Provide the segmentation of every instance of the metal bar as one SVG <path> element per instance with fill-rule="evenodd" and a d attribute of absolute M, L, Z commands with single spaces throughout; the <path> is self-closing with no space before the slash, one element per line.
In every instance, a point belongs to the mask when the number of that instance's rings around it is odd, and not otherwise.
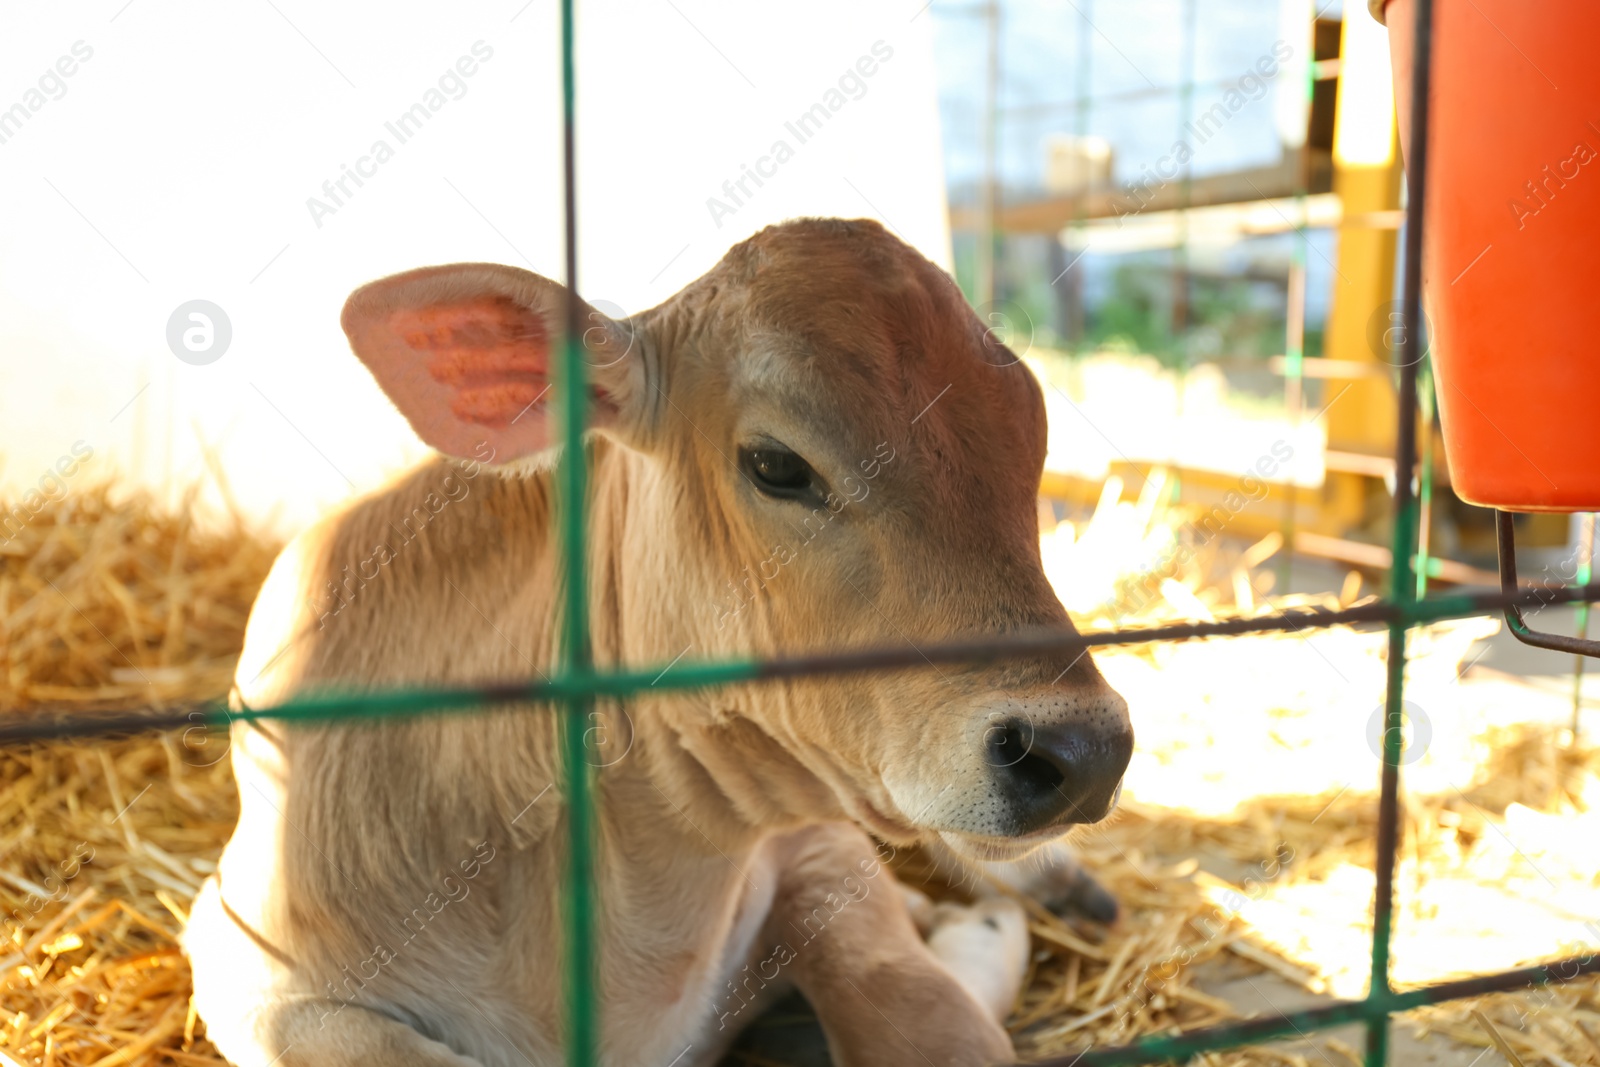
<path fill-rule="evenodd" d="M 565 702 L 584 695 L 615 698 L 648 691 L 674 691 L 817 676 L 830 676 L 1077 653 L 1085 649 L 1251 634 L 1322 629 L 1332 626 L 1387 623 L 1396 618 L 1414 624 L 1500 612 L 1510 605 L 1529 606 L 1600 601 L 1600 583 L 1577 587 L 1519 590 L 1513 597 L 1497 592 L 1448 594 L 1413 603 L 1405 612 L 1385 600 L 1336 610 L 1309 608 L 1272 616 L 1130 628 L 1086 634 L 1060 629 L 1038 629 L 997 636 L 948 640 L 921 645 L 874 646 L 755 661 L 682 662 L 632 669 L 563 673 L 547 679 L 502 679 L 474 685 L 350 692 L 324 691 L 263 708 L 230 709 L 221 704 L 153 711 L 64 712 L 35 710 L 29 719 L 0 721 L 0 745 L 89 736 L 119 736 L 140 731 L 224 727 L 235 721 L 269 720 L 312 721 L 363 716 L 377 718 L 450 711 L 480 712 L 489 704 Z"/>
<path fill-rule="evenodd" d="M 1600 640 L 1535 631 L 1528 626 L 1517 603 L 1511 602 L 1505 606 L 1505 617 L 1509 628 L 1520 641 L 1531 646 L 1591 657 L 1600 657 Z M 1511 513 L 1496 510 L 1496 527 L 1502 590 L 1517 588 L 1518 579 L 1515 555 L 1514 520 Z"/>
<path fill-rule="evenodd" d="M 1176 1035 L 1147 1038 L 1130 1044 L 1034 1062 L 1027 1067 L 1125 1067 L 1184 1060 L 1197 1053 L 1245 1045 L 1362 1020 L 1384 1019 L 1390 1014 L 1456 999 L 1515 989 L 1561 983 L 1600 972 L 1600 956 L 1590 953 L 1516 970 L 1440 983 L 1404 992 L 1370 996 L 1363 1000 L 1341 1001 L 1301 1011 L 1246 1020 Z"/>
<path fill-rule="evenodd" d="M 1431 363 L 1424 357 L 1423 365 L 1418 368 L 1418 398 L 1421 409 L 1419 427 L 1422 440 L 1419 473 L 1420 510 L 1415 571 L 1416 579 L 1416 599 L 1423 599 L 1427 594 L 1429 578 L 1436 573 L 1434 565 L 1437 561 L 1430 557 L 1432 526 L 1432 507 L 1434 484 L 1434 456 L 1436 436 L 1433 431 L 1433 422 L 1436 409 L 1436 401 Z"/>
<path fill-rule="evenodd" d="M 1581 522 L 1582 532 L 1579 539 L 1578 560 L 1575 580 L 1580 585 L 1587 585 L 1591 581 L 1596 525 L 1596 515 L 1592 512 L 1584 515 Z M 1582 687 L 1585 670 L 1586 656 L 1574 655 L 1574 665 L 1572 714 L 1569 743 L 1575 748 L 1578 744 L 1581 727 Z M 1588 605 L 1579 603 L 1575 613 L 1575 635 L 1582 640 L 1588 636 L 1589 612 Z"/>
<path fill-rule="evenodd" d="M 1000 58 L 1000 0 L 985 0 L 982 9 L 985 20 L 986 48 L 985 98 L 982 127 L 983 174 L 974 272 L 973 303 L 987 312 L 996 295 L 995 277 L 996 223 L 999 196 L 998 157 L 998 113 L 1001 75 Z"/>
<path fill-rule="evenodd" d="M 1086 227 L 1086 195 L 1091 191 L 1097 191 L 1100 184 L 1096 176 L 1090 174 L 1087 152 L 1088 127 L 1092 106 L 1091 81 L 1093 52 L 1092 19 L 1093 0 L 1082 0 L 1076 29 L 1078 49 L 1075 128 L 1077 161 L 1083 168 L 1074 207 L 1074 218 L 1071 224 L 1075 245 L 1081 245 L 1080 259 L 1089 251 L 1084 234 Z M 1066 281 L 1075 321 L 1067 325 L 1071 334 L 1073 356 L 1082 355 L 1089 347 L 1089 337 L 1085 277 L 1088 267 L 1086 262 L 1076 275 Z M 1068 265 L 1068 271 L 1078 266 L 1076 261 Z M 1060 242 L 1059 233 L 1050 239 Z M 1063 279 L 1058 275 L 1052 286 Z"/>
<path fill-rule="evenodd" d="M 1392 553 L 1389 547 L 1320 534 L 1310 531 L 1298 531 L 1295 536 L 1296 547 L 1305 554 L 1379 571 L 1387 572 L 1392 567 Z M 1455 585 L 1494 587 L 1500 583 L 1497 572 L 1478 569 L 1457 561 L 1430 556 L 1427 560 L 1426 572 L 1429 578 Z M 1525 588 L 1546 588 L 1530 582 Z"/>
<path fill-rule="evenodd" d="M 1176 417 L 1181 419 L 1185 409 L 1188 380 L 1191 368 L 1190 343 L 1189 212 L 1193 200 L 1194 180 L 1190 159 L 1186 158 L 1182 165 L 1175 215 L 1176 235 L 1170 254 L 1169 305 L 1166 331 L 1169 354 L 1176 360 Z M 1193 110 L 1195 44 L 1196 40 L 1196 0 L 1182 0 L 1183 34 L 1180 56 L 1182 75 L 1179 102 L 1180 122 L 1177 137 L 1182 142 Z M 1184 471 L 1181 462 L 1170 463 L 1165 503 L 1175 507 L 1183 501 Z"/>
<path fill-rule="evenodd" d="M 1307 226 L 1309 221 L 1306 200 L 1307 168 L 1303 160 L 1296 179 L 1295 200 L 1299 224 L 1286 283 L 1286 321 L 1284 365 L 1284 391 L 1286 412 L 1291 426 L 1298 432 L 1304 419 L 1306 281 Z M 1292 476 L 1289 490 L 1285 495 L 1281 528 L 1282 544 L 1277 563 L 1277 591 L 1288 594 L 1292 582 L 1297 520 L 1297 491 Z M 1309 127 L 1315 83 L 1312 63 L 1307 63 L 1301 92 Z M 1304 0 L 1312 14 L 1306 39 L 1300 44 L 1314 58 L 1315 12 L 1312 0 Z M 1291 474 L 1297 463 L 1291 460 Z"/>
<path fill-rule="evenodd" d="M 1400 373 L 1394 489 L 1390 600 L 1404 612 L 1417 598 L 1412 568 L 1418 521 L 1412 481 L 1416 463 L 1417 382 L 1420 350 L 1423 237 L 1426 215 L 1432 16 L 1432 0 L 1416 0 L 1414 38 L 1410 143 L 1406 163 L 1407 195 L 1402 294 L 1403 331 L 1400 348 Z M 1400 820 L 1399 771 L 1403 742 L 1407 626 L 1401 618 L 1390 620 L 1387 670 L 1386 714 L 1375 857 L 1374 921 L 1368 998 L 1390 994 L 1389 976 L 1393 925 L 1394 880 Z M 1386 1014 L 1367 1018 L 1366 1067 L 1384 1067 L 1388 1058 L 1390 1019 Z"/>
<path fill-rule="evenodd" d="M 1090 100 L 1099 105 L 1134 102 L 1179 95 L 1184 91 L 1184 84 L 1168 86 L 1147 87 L 1106 93 L 1091 94 Z M 1005 119 L 1022 119 L 1071 110 L 1078 106 L 1078 98 L 1070 100 L 1044 101 L 998 108 L 997 113 Z M 1339 76 L 1339 59 L 1330 59 L 1307 64 L 1310 83 L 1334 80 Z M 1231 77 L 1195 81 L 1195 88 L 1226 90 L 1239 89 L 1239 79 Z"/>
<path fill-rule="evenodd" d="M 578 291 L 575 132 L 575 70 L 573 0 L 561 0 L 561 28 L 563 113 L 563 172 L 566 306 L 564 336 L 557 380 L 564 438 L 558 477 L 557 503 L 560 508 L 565 589 L 562 659 L 568 673 L 583 674 L 592 670 L 586 565 L 585 513 L 587 473 L 583 438 L 588 390 L 580 345 L 582 326 Z M 584 727 L 593 704 L 593 694 L 575 693 L 569 698 L 560 728 L 566 787 L 566 885 L 564 902 L 566 993 L 566 1058 L 570 1067 L 592 1067 L 598 1060 L 598 1012 L 593 881 L 594 802 L 590 763 L 584 758 Z"/>
<path fill-rule="evenodd" d="M 1300 377 L 1333 380 L 1360 380 L 1368 378 L 1389 378 L 1389 368 L 1354 360 L 1342 360 L 1323 357 L 1303 357 L 1300 362 Z M 1282 356 L 1271 356 L 1266 362 L 1267 369 L 1273 373 L 1287 375 L 1290 371 L 1289 357 L 1287 353 Z M 1257 368 L 1261 363 L 1260 359 L 1232 358 L 1209 361 L 1225 367 L 1235 366 Z M 1299 228 L 1303 238 L 1305 228 Z"/>
<path fill-rule="evenodd" d="M 1184 407 L 1187 377 L 1190 369 L 1189 329 L 1191 320 L 1189 266 L 1189 209 L 1193 199 L 1193 178 L 1192 157 L 1186 156 L 1182 164 L 1176 218 L 1176 238 L 1171 253 L 1170 301 L 1168 331 L 1179 366 L 1177 402 L 1180 416 Z M 1195 50 L 1196 46 L 1196 0 L 1182 0 L 1183 33 L 1180 48 L 1181 89 L 1178 100 L 1179 126 L 1176 136 L 1181 143 L 1193 116 Z M 1174 481 L 1181 484 L 1181 469 L 1174 468 Z"/>

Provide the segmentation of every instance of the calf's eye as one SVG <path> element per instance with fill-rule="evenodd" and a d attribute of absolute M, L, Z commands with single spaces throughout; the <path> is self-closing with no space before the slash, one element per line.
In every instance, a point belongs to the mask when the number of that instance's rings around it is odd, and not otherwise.
<path fill-rule="evenodd" d="M 814 487 L 815 474 L 809 464 L 797 454 L 786 449 L 774 447 L 757 447 L 743 450 L 741 454 L 742 467 L 756 487 L 766 495 L 786 499 L 796 499 L 810 494 Z"/>

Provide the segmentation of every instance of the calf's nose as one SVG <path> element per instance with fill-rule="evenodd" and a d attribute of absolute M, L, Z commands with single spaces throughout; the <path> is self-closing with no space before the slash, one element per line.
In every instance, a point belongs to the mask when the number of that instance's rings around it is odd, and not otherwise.
<path fill-rule="evenodd" d="M 1132 728 L 1125 722 L 1073 721 L 1056 724 L 1041 724 L 1015 717 L 990 730 L 986 739 L 988 758 L 997 787 L 1010 816 L 1012 836 L 1021 836 L 1056 825 L 1096 823 L 1110 813 L 1133 750 Z"/>

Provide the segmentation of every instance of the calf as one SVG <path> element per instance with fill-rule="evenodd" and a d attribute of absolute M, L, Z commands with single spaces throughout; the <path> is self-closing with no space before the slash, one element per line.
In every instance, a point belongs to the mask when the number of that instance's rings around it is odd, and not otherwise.
<path fill-rule="evenodd" d="M 581 307 L 591 400 L 588 606 L 599 665 L 633 666 L 1071 626 L 1040 567 L 1035 501 L 1046 445 L 1044 403 L 1033 375 L 985 330 L 948 276 L 872 221 L 806 220 L 771 228 L 737 246 L 711 272 L 659 307 L 620 322 Z M 883 850 L 922 841 L 978 861 L 1010 861 L 1111 810 L 1133 743 L 1125 706 L 1084 655 L 600 700 L 587 727 L 598 778 L 596 897 L 604 1062 L 632 1067 L 715 1063 L 739 1028 L 783 989 L 797 987 L 815 1006 L 838 1064 L 987 1064 L 1011 1058 L 1003 1022 L 1026 967 L 1027 931 L 1019 908 L 1004 897 L 937 911 L 896 889 Z M 542 1065 L 562 1062 L 563 781 L 555 712 L 528 707 L 385 722 L 236 723 L 232 737 L 242 814 L 216 874 L 196 901 L 186 937 L 200 1012 L 216 1045 L 240 1067 Z M 353 348 L 412 426 L 441 456 L 302 534 L 279 558 L 252 612 L 235 695 L 243 706 L 269 705 L 310 689 L 459 683 L 548 673 L 558 661 L 564 582 L 557 547 L 548 380 L 568 294 L 549 280 L 506 266 L 467 264 L 414 270 L 358 289 L 342 315 Z"/>

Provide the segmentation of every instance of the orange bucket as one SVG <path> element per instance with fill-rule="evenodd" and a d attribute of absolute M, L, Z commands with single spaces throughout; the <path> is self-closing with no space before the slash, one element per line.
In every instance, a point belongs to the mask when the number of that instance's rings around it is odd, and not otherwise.
<path fill-rule="evenodd" d="M 1469 503 L 1515 511 L 1600 511 L 1600 210 L 1600 3 L 1595 0 L 1434 0 L 1424 261 L 1424 294 L 1433 329 L 1431 344 L 1445 447 L 1455 491 Z M 1413 26 L 1413 0 L 1390 0 L 1386 7 L 1402 145 L 1409 145 Z"/>

